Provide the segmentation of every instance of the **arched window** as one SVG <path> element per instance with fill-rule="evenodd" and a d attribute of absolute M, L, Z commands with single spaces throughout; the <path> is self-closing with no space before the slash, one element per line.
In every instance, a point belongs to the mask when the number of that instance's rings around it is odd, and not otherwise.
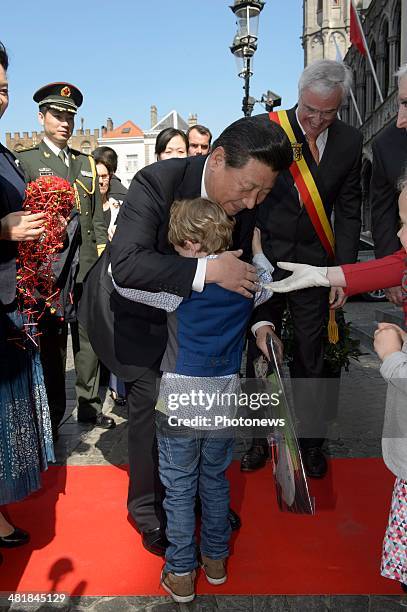
<path fill-rule="evenodd" d="M 372 103 L 371 107 L 373 111 L 374 109 L 375 111 L 378 100 L 379 100 L 377 92 L 377 88 L 372 75 L 372 93 L 371 91 L 372 99 Z M 373 65 L 376 73 L 377 75 L 376 62 L 376 44 L 374 40 L 372 40 L 369 46 L 370 51 Z"/>
<path fill-rule="evenodd" d="M 357 74 L 358 79 L 356 88 L 357 92 L 357 100 L 359 112 L 363 123 L 365 121 L 366 111 L 366 58 L 358 53 Z"/>
<path fill-rule="evenodd" d="M 394 91 L 397 87 L 397 79 L 393 76 L 399 67 L 400 61 L 400 51 L 401 29 L 401 0 L 397 0 L 394 4 L 391 15 L 391 21 L 389 29 L 390 44 L 394 45 L 393 53 L 390 54 L 389 78 L 390 82 L 390 91 Z"/>
<path fill-rule="evenodd" d="M 381 53 L 380 53 L 383 64 L 382 65 L 382 71 L 380 84 L 381 86 L 383 97 L 387 96 L 389 91 L 390 77 L 389 52 L 389 27 L 387 19 L 382 25 L 379 38 L 381 46 Z"/>
<path fill-rule="evenodd" d="M 370 191 L 370 184 L 372 172 L 372 165 L 369 159 L 364 159 L 362 166 L 361 176 L 362 198 L 362 231 L 370 231 L 372 223 L 371 222 Z"/>

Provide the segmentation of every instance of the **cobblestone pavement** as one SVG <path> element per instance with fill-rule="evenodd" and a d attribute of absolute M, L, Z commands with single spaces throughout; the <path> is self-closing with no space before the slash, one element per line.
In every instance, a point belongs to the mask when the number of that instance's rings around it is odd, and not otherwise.
<path fill-rule="evenodd" d="M 391 612 L 407 609 L 407 601 L 404 597 L 354 596 L 198 596 L 192 604 L 175 604 L 167 597 L 91 597 L 73 598 L 68 605 L 9 604 L 0 598 L 0 612 L 7 610 L 18 611 L 60 610 L 76 612 L 86 611 L 91 612 L 129 611 L 162 612 L 188 611 L 193 612 L 211 612 L 217 610 L 228 610 L 238 612 Z M 379 360 L 366 346 L 362 346 L 363 354 L 358 362 L 353 362 L 350 371 L 342 374 L 339 402 L 338 417 L 330 428 L 326 449 L 331 457 L 377 457 L 381 456 L 380 441 L 386 388 L 378 370 Z M 126 409 L 115 406 L 106 389 L 102 389 L 104 400 L 104 413 L 110 414 L 116 419 L 117 427 L 113 430 L 108 431 L 77 424 L 76 419 L 73 361 L 69 353 L 67 368 L 68 409 L 60 433 L 60 438 L 56 446 L 57 463 L 61 465 L 114 465 L 127 463 L 127 432 Z M 368 345 L 377 309 L 391 313 L 395 309 L 388 303 L 379 305 L 363 302 L 350 302 L 346 307 L 346 318 L 359 326 L 363 342 Z M 242 442 L 237 448 L 237 458 L 245 446 Z"/>

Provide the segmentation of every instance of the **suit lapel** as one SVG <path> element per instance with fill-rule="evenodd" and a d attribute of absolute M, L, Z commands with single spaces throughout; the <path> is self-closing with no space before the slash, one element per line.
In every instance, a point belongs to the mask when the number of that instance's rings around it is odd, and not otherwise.
<path fill-rule="evenodd" d="M 337 118 L 331 125 L 328 129 L 328 136 L 324 151 L 319 166 L 319 168 L 327 166 L 331 163 L 332 156 L 335 154 L 335 148 L 337 151 L 338 140 L 337 140 L 340 135 L 339 125 L 339 121 Z"/>
<path fill-rule="evenodd" d="M 400 144 L 400 146 L 405 153 L 406 155 L 407 153 L 407 130 L 403 128 L 397 128 L 397 126 L 395 126 L 395 128 L 397 132 L 397 139 Z"/>
<path fill-rule="evenodd" d="M 286 111 L 287 115 L 295 136 L 297 142 L 302 144 L 308 147 L 306 139 L 299 124 L 297 120 L 296 113 L 297 106 L 296 106 Z"/>
<path fill-rule="evenodd" d="M 186 159 L 186 165 L 184 178 L 176 192 L 176 198 L 193 198 L 200 197 L 201 193 L 201 185 L 203 169 L 207 158 L 207 156 L 194 156 Z"/>
<path fill-rule="evenodd" d="M 39 150 L 41 157 L 42 162 L 44 163 L 44 167 L 48 167 L 55 172 L 55 175 L 66 179 L 68 175 L 68 168 L 51 150 L 42 140 L 39 145 Z"/>
<path fill-rule="evenodd" d="M 0 149 L 4 154 L 5 159 L 6 159 L 17 172 L 24 181 L 25 183 L 26 181 L 25 176 L 18 162 L 18 161 L 11 151 L 10 151 L 0 143 Z"/>

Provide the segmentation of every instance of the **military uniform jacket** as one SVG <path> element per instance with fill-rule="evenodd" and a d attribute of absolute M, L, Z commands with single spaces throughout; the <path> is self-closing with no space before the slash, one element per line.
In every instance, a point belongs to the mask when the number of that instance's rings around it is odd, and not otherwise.
<path fill-rule="evenodd" d="M 68 149 L 69 167 L 64 164 L 62 160 L 58 158 L 44 142 L 40 142 L 38 146 L 16 154 L 28 182 L 35 180 L 41 176 L 56 176 L 66 179 L 76 187 L 77 195 L 76 209 L 79 215 L 80 225 L 80 230 L 75 237 L 76 243 L 79 248 L 79 269 L 76 274 L 76 282 L 81 282 L 89 269 L 98 258 L 98 253 L 102 252 L 107 240 L 107 234 L 104 221 L 95 165 L 91 161 L 89 157 L 76 150 Z"/>

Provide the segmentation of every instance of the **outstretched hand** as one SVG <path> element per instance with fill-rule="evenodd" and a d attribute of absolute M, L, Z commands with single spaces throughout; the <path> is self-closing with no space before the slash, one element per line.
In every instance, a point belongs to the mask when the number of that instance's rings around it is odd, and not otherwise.
<path fill-rule="evenodd" d="M 312 287 L 322 286 L 329 287 L 330 283 L 327 277 L 327 267 L 318 267 L 300 263 L 284 262 L 278 262 L 277 266 L 284 270 L 293 271 L 292 275 L 284 280 L 272 282 L 264 285 L 266 288 L 271 289 L 275 292 L 280 293 L 285 293 L 296 290 Z"/>

